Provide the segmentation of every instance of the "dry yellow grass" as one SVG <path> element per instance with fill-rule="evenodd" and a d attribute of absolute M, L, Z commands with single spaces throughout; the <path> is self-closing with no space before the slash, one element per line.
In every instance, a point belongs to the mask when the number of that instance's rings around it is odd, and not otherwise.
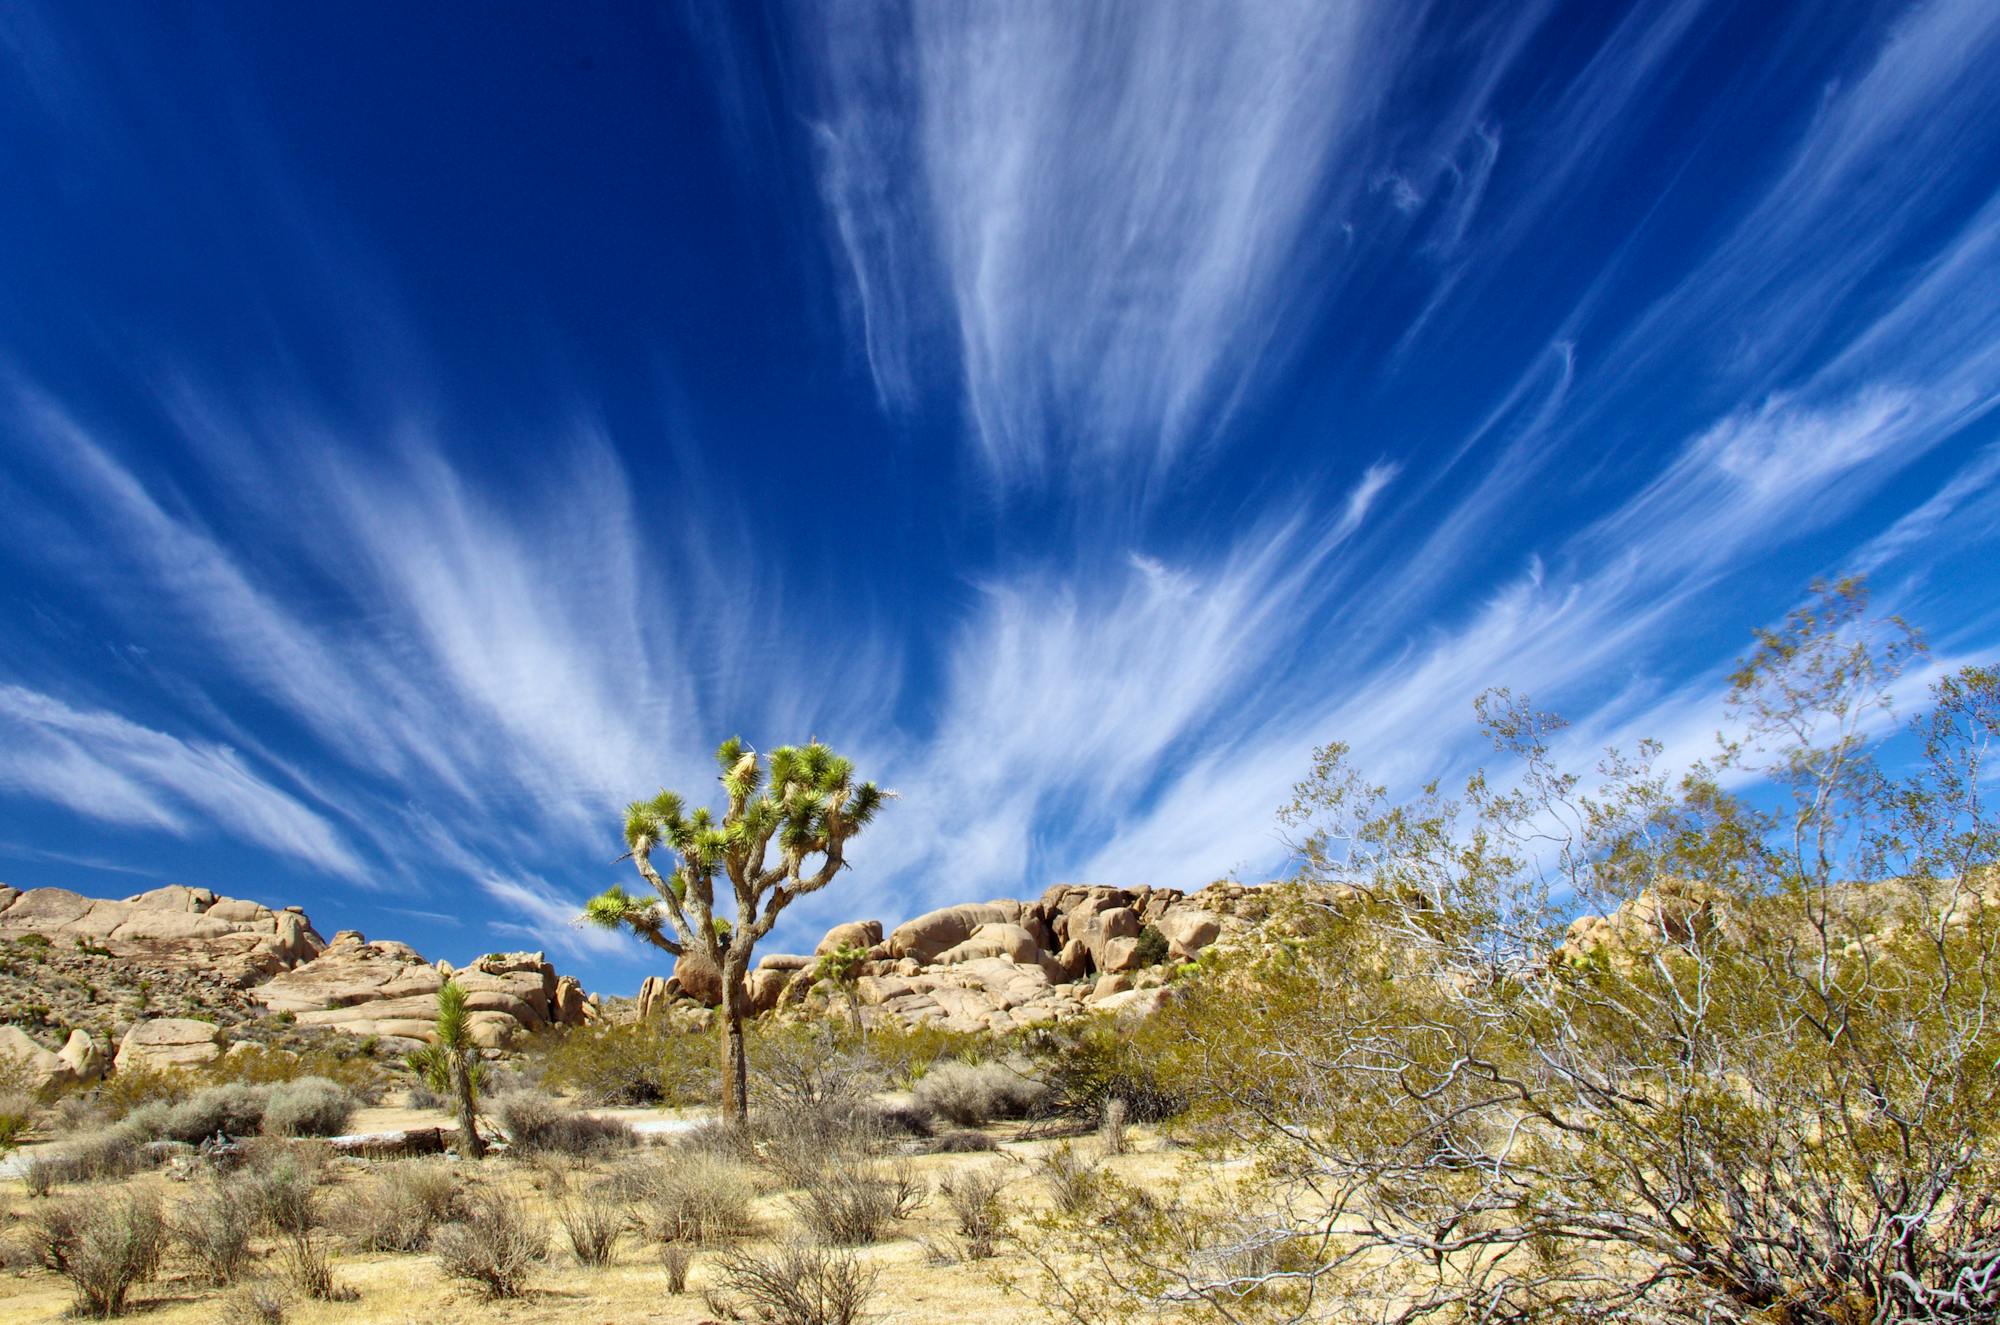
<path fill-rule="evenodd" d="M 352 1302 L 295 1302 L 286 1316 L 290 1325 L 436 1325 L 443 1315 L 476 1312 L 479 1320 L 530 1325 L 625 1325 L 630 1322 L 688 1325 L 711 1318 L 700 1292 L 716 1280 L 715 1252 L 698 1251 L 685 1296 L 671 1296 L 654 1250 L 631 1234 L 620 1240 L 611 1265 L 590 1270 L 575 1265 L 556 1226 L 542 1180 L 530 1165 L 501 1158 L 476 1166 L 476 1182 L 506 1189 L 551 1219 L 550 1255 L 533 1276 L 528 1297 L 488 1303 L 472 1288 L 443 1279 L 428 1254 L 354 1254 L 333 1238 L 335 1278 L 360 1294 Z M 896 1228 L 890 1241 L 854 1253 L 881 1275 L 872 1317 L 884 1325 L 906 1325 L 943 1320 L 1025 1325 L 1045 1319 L 1034 1305 L 1037 1268 L 1008 1243 L 990 1260 L 940 1266 L 929 1263 L 921 1239 L 949 1241 L 952 1217 L 935 1195 L 913 1218 Z M 998 1153 L 921 1156 L 910 1162 L 932 1185 L 944 1173 L 991 1166 L 1008 1175 L 1002 1198 L 1011 1220 L 1047 1207 L 1047 1192 L 1031 1161 L 1052 1143 L 1007 1139 Z M 171 1257 L 160 1279 L 137 1290 L 130 1318 L 154 1325 L 213 1325 L 230 1290 L 207 1287 Z M 67 1284 L 50 1271 L 0 1272 L 0 1325 L 37 1325 L 62 1318 L 71 1300 Z M 1161 1187 L 1177 1181 L 1184 1160 L 1135 1128 L 1135 1153 L 1106 1160 L 1106 1170 L 1132 1182 Z M 757 1203 L 762 1235 L 743 1244 L 754 1249 L 786 1231 L 792 1219 L 784 1192 L 768 1189 Z M 437 1125 L 437 1116 L 401 1110 L 370 1110 L 356 1121 L 356 1131 Z M 333 1163 L 326 1201 L 365 1178 L 369 1168 L 359 1160 Z M 0 1186 L 8 1229 L 34 1207 L 18 1179 Z M 158 1173 L 130 1180 L 170 1201 L 186 1189 Z M 251 1277 L 277 1271 L 269 1242 L 261 1239 Z M 621 1161 L 593 1163 L 575 1174 L 584 1181 Z M 100 1186 L 63 1189 L 58 1197 L 106 1190 Z M 619 1115 L 635 1119 L 664 1116 L 631 1109 Z"/>

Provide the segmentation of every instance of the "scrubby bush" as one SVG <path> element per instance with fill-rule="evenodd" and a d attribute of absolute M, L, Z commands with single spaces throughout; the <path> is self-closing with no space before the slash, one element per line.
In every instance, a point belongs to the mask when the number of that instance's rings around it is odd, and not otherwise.
<path fill-rule="evenodd" d="M 999 1062 L 976 1063 L 945 1062 L 936 1065 L 917 1082 L 912 1092 L 918 1106 L 961 1126 L 978 1126 L 998 1119 L 1027 1118 L 1048 1094 L 1046 1087 Z"/>
<path fill-rule="evenodd" d="M 719 1265 L 722 1285 L 739 1305 L 741 1313 L 777 1325 L 858 1325 L 876 1288 L 877 1272 L 860 1264 L 851 1254 L 831 1251 L 826 1247 L 790 1241 L 765 1254 L 726 1253 Z"/>
<path fill-rule="evenodd" d="M 318 1227 L 322 1221 L 319 1191 L 322 1176 L 318 1166 L 306 1158 L 281 1154 L 267 1162 L 257 1164 L 250 1178 L 261 1217 L 278 1234 L 300 1237 Z"/>
<path fill-rule="evenodd" d="M 426 1249 L 435 1228 L 464 1216 L 464 1191 L 460 1179 L 448 1163 L 436 1159 L 398 1160 L 378 1166 L 368 1181 L 350 1186 L 331 1214 L 334 1226 L 357 1250 L 383 1252 L 419 1252 Z"/>
<path fill-rule="evenodd" d="M 1041 1112 L 1089 1126 L 1099 1123 L 1110 1100 L 1123 1100 L 1129 1122 L 1156 1123 L 1176 1117 L 1188 1107 L 1187 1089 L 1171 1078 L 1172 1053 L 1160 1018 L 1151 1018 L 1134 1026 L 1094 1021 L 1042 1026 L 1029 1035 L 1026 1042 L 1034 1076 L 1048 1088 L 1040 1103 Z"/>
<path fill-rule="evenodd" d="M 84 1135 L 33 1155 L 27 1165 L 31 1189 L 35 1186 L 111 1180 L 127 1177 L 157 1162 L 158 1152 L 146 1148 L 149 1135 L 143 1128 L 121 1124 Z"/>
<path fill-rule="evenodd" d="M 990 1058 L 995 1051 L 995 1039 L 988 1035 L 946 1029 L 931 1021 L 905 1025 L 892 1021 L 872 1030 L 862 1048 L 887 1082 L 902 1089 L 913 1088 L 934 1066 L 946 1062 L 976 1063 Z"/>
<path fill-rule="evenodd" d="M 799 1222 L 814 1239 L 835 1246 L 860 1246 L 878 1242 L 890 1224 L 907 1218 L 925 1202 L 926 1190 L 910 1169 L 902 1165 L 835 1163 L 826 1164 L 790 1201 Z"/>
<path fill-rule="evenodd" d="M 748 1234 L 754 1227 L 751 1210 L 757 1193 L 749 1172 L 741 1163 L 702 1151 L 682 1151 L 671 1160 L 634 1165 L 613 1175 L 649 1239 L 660 1244 L 714 1245 Z"/>
<path fill-rule="evenodd" d="M 0 1155 L 4 1155 L 16 1147 L 32 1126 L 37 1112 L 37 1105 L 34 1097 L 23 1090 L 0 1091 Z"/>
<path fill-rule="evenodd" d="M 183 1200 L 176 1204 L 169 1215 L 169 1226 L 175 1240 L 211 1285 L 231 1284 L 249 1257 L 252 1236 L 262 1218 L 260 1195 L 253 1182 L 243 1177 L 204 1180 Z"/>
<path fill-rule="evenodd" d="M 514 1152 L 524 1156 L 547 1152 L 575 1157 L 599 1155 L 635 1146 L 638 1138 L 629 1124 L 618 1120 L 598 1118 L 556 1098 L 530 1090 L 517 1090 L 492 1100 L 489 1107 Z"/>
<path fill-rule="evenodd" d="M 557 1217 L 571 1252 L 579 1265 L 588 1267 L 601 1266 L 608 1263 L 626 1221 L 625 1207 L 616 1197 L 614 1185 L 608 1182 L 595 1184 L 580 1194 L 566 1193 L 556 1203 Z"/>
<path fill-rule="evenodd" d="M 1137 936 L 1134 958 L 1140 967 L 1156 966 L 1168 960 L 1170 946 L 1167 937 L 1154 925 L 1145 925 Z"/>
<path fill-rule="evenodd" d="M 1246 1247 L 1298 1255 L 1316 1315 L 1374 1314 L 1387 1301 L 1407 1320 L 1702 1322 L 1967 1322 L 2000 1319 L 2000 1072 L 2000 832 L 1989 760 L 2000 733 L 2000 666 L 1941 669 L 1927 698 L 1913 682 L 1918 646 L 1901 622 L 1871 620 L 1858 585 L 1825 586 L 1780 628 L 1760 632 L 1715 722 L 1730 735 L 1705 764 L 1665 766 L 1656 743 L 1568 764 L 1578 742 L 1556 720 L 1503 691 L 1484 697 L 1478 713 L 1507 766 L 1396 797 L 1362 774 L 1339 743 L 1321 749 L 1286 818 L 1306 871 L 1279 944 L 1216 972 L 1217 988 L 1169 1013 L 1181 1076 L 1259 1161 L 1236 1199 L 1230 1247 L 1175 1246 L 1166 1222 L 1082 1220 L 1066 1231 L 1117 1271 L 1140 1266 L 1185 1301 L 1233 1312 L 1246 1285 Z M 1158 1306 L 1160 1293 L 1126 1274 L 1138 1307 Z"/>
<path fill-rule="evenodd" d="M 1006 1179 L 998 1169 L 990 1167 L 942 1176 L 937 1187 L 951 1213 L 959 1243 L 959 1258 L 967 1260 L 987 1259 L 996 1253 L 1004 1221 L 1000 1198 Z"/>
<path fill-rule="evenodd" d="M 998 1149 L 998 1142 L 991 1136 L 979 1131 L 967 1129 L 958 1129 L 942 1133 L 929 1142 L 924 1148 L 927 1153 L 940 1154 L 957 1154 L 991 1152 Z"/>
<path fill-rule="evenodd" d="M 254 1085 L 274 1085 L 314 1078 L 332 1082 L 343 1089 L 360 1104 L 370 1104 L 380 1099 L 387 1080 L 382 1064 L 354 1038 L 329 1032 L 337 1037 L 328 1045 L 295 1052 L 242 1040 L 201 1070 L 201 1075 L 216 1083 L 236 1082 Z"/>
<path fill-rule="evenodd" d="M 223 1302 L 222 1325 L 283 1325 L 289 1305 L 289 1295 L 281 1285 L 269 1282 L 245 1284 Z"/>
<path fill-rule="evenodd" d="M 678 1031 L 657 1019 L 651 1022 L 574 1027 L 548 1033 L 531 1044 L 531 1052 L 539 1053 L 544 1087 L 571 1095 L 591 1106 L 640 1106 L 689 1107 L 714 1102 L 713 1039 L 706 1034 Z"/>
<path fill-rule="evenodd" d="M 127 1121 L 150 1132 L 157 1139 L 196 1144 L 219 1135 L 235 1138 L 260 1134 L 268 1101 L 268 1092 L 260 1087 L 232 1083 L 200 1088 L 179 1103 L 153 1102 L 129 1113 Z"/>
<path fill-rule="evenodd" d="M 360 1102 L 346 1085 L 325 1078 L 307 1076 L 269 1086 L 262 1130 L 271 1135 L 289 1137 L 332 1137 L 345 1133 Z"/>
<path fill-rule="evenodd" d="M 1097 1205 L 1102 1186 L 1095 1157 L 1065 1141 L 1040 1158 L 1037 1167 L 1049 1186 L 1053 1207 L 1062 1214 L 1076 1216 L 1086 1214 Z"/>
<path fill-rule="evenodd" d="M 442 1226 L 432 1235 L 433 1252 L 443 1275 L 477 1284 L 489 1298 L 520 1297 L 534 1266 L 547 1256 L 548 1228 L 505 1197 L 489 1194 L 474 1201 L 462 1220 Z"/>
<path fill-rule="evenodd" d="M 173 1104 L 187 1099 L 203 1084 L 190 1073 L 182 1070 L 157 1068 L 143 1062 L 122 1065 L 94 1087 L 95 1100 L 115 1119 L 121 1119 L 136 1109 L 158 1102 Z"/>
<path fill-rule="evenodd" d="M 70 1281 L 75 1293 L 77 1314 L 103 1318 L 123 1314 L 130 1291 L 154 1277 L 166 1243 L 167 1230 L 158 1202 L 145 1194 L 129 1194 L 104 1200 L 95 1200 L 68 1213 L 60 1230 L 45 1238 L 44 1261 Z"/>
<path fill-rule="evenodd" d="M 693 1265 L 694 1253 L 690 1247 L 682 1243 L 670 1243 L 661 1245 L 660 1256 L 663 1270 L 666 1276 L 668 1292 L 673 1295 L 685 1293 L 689 1272 Z"/>

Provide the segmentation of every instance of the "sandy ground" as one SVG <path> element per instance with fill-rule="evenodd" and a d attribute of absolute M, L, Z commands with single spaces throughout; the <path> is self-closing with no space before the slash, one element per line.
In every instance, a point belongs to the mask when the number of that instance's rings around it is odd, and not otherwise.
<path fill-rule="evenodd" d="M 686 1296 L 670 1296 L 653 1250 L 629 1234 L 621 1241 L 611 1266 L 578 1268 L 554 1227 L 549 1256 L 524 1299 L 488 1303 L 469 1287 L 442 1279 L 428 1255 L 352 1254 L 333 1241 L 335 1277 L 360 1293 L 356 1302 L 296 1302 L 286 1318 L 294 1325 L 438 1325 L 441 1311 L 455 1317 L 477 1311 L 480 1321 L 609 1325 L 642 1322 L 689 1325 L 712 1318 L 699 1294 L 714 1279 L 714 1253 L 698 1252 Z M 881 1275 L 871 1317 L 883 1325 L 907 1325 L 943 1321 L 1024 1325 L 1046 1319 L 1033 1302 L 1039 1269 L 1011 1244 L 990 1260 L 943 1266 L 929 1264 L 919 1238 L 945 1239 L 952 1227 L 949 1212 L 936 1196 L 881 1244 L 855 1252 Z M 953 1171 L 992 1166 L 1008 1176 L 1002 1200 L 1012 1221 L 1047 1207 L 1047 1188 L 1031 1164 L 1053 1142 L 1005 1138 L 997 1153 L 918 1157 L 910 1162 L 930 1181 Z M 156 1325 L 207 1325 L 218 1320 L 228 1291 L 206 1287 L 170 1258 L 161 1279 L 137 1291 L 130 1318 Z M 34 1269 L 0 1272 L 0 1325 L 61 1320 L 71 1301 L 68 1285 L 52 1272 Z M 1134 1153 L 1106 1160 L 1106 1170 L 1126 1180 L 1161 1189 L 1182 1180 L 1188 1159 L 1139 1129 L 1133 1129 Z M 501 1158 L 478 1166 L 478 1180 L 515 1190 L 533 1207 L 544 1204 L 525 1165 Z M 399 1109 L 371 1109 L 356 1117 L 355 1132 L 439 1125 L 438 1115 Z M 762 1234 L 744 1245 L 755 1248 L 783 1232 L 791 1219 L 784 1192 L 772 1190 L 757 1203 Z M 326 1201 L 338 1202 L 341 1188 L 365 1179 L 369 1167 L 361 1160 L 341 1160 L 332 1165 Z M 8 1227 L 32 1209 L 21 1182 L 0 1183 L 0 1205 Z M 156 1189 L 169 1203 L 186 1189 L 158 1173 L 130 1181 Z M 681 1121 L 658 1110 L 616 1111 L 634 1122 Z M 263 1244 L 252 1278 L 274 1267 Z M 104 1188 L 64 1188 L 70 1197 Z"/>

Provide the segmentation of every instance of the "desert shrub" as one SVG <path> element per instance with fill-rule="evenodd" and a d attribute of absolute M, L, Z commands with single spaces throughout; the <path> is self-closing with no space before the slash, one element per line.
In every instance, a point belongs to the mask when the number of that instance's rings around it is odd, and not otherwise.
<path fill-rule="evenodd" d="M 962 1173 L 945 1175 L 939 1182 L 938 1189 L 952 1215 L 955 1232 L 959 1240 L 961 1259 L 971 1260 L 991 1258 L 996 1252 L 1004 1221 L 1000 1198 L 1006 1179 L 996 1168 L 988 1167 Z"/>
<path fill-rule="evenodd" d="M 136 1173 L 156 1162 L 157 1154 L 145 1147 L 149 1136 L 143 1129 L 121 1124 L 90 1133 L 33 1155 L 28 1167 L 31 1184 L 53 1185 L 120 1179 Z"/>
<path fill-rule="evenodd" d="M 223 1301 L 221 1325 L 283 1325 L 289 1305 L 290 1294 L 280 1285 L 267 1280 L 243 1285 Z"/>
<path fill-rule="evenodd" d="M 921 1022 L 908 1026 L 892 1022 L 872 1030 L 862 1049 L 889 1083 L 899 1088 L 910 1089 L 937 1064 L 953 1061 L 971 1063 L 985 1061 L 995 1053 L 996 1042 L 991 1036 L 948 1030 L 932 1022 Z"/>
<path fill-rule="evenodd" d="M 443 1110 L 447 1102 L 444 1095 L 434 1090 L 423 1080 L 414 1080 L 406 1088 L 404 1094 L 404 1106 L 410 1110 L 429 1111 Z"/>
<path fill-rule="evenodd" d="M 924 1203 L 925 1187 L 905 1165 L 829 1163 L 789 1200 L 801 1225 L 816 1240 L 830 1245 L 851 1246 L 867 1245 L 878 1241 L 891 1223 L 905 1219 Z"/>
<path fill-rule="evenodd" d="M 361 1043 L 343 1035 L 332 1045 L 293 1052 L 244 1040 L 202 1069 L 202 1075 L 213 1082 L 271 1085 L 316 1078 L 337 1084 L 362 1105 L 379 1100 L 387 1080 L 381 1063 L 361 1049 Z"/>
<path fill-rule="evenodd" d="M 464 1192 L 460 1179 L 447 1162 L 432 1159 L 397 1160 L 378 1166 L 368 1180 L 348 1187 L 330 1213 L 331 1224 L 357 1250 L 376 1252 L 419 1252 L 426 1249 L 435 1228 L 464 1216 Z"/>
<path fill-rule="evenodd" d="M 463 1219 L 438 1228 L 432 1238 L 433 1253 L 444 1276 L 477 1284 L 489 1298 L 511 1298 L 520 1296 L 535 1265 L 547 1256 L 548 1228 L 505 1197 L 490 1194 L 473 1201 Z"/>
<path fill-rule="evenodd" d="M 619 1120 L 598 1118 L 555 1098 L 535 1091 L 519 1090 L 494 1098 L 489 1106 L 513 1150 L 522 1155 L 552 1153 L 576 1157 L 599 1155 L 637 1145 L 637 1137 L 630 1125 Z"/>
<path fill-rule="evenodd" d="M 103 1318 L 123 1314 L 130 1291 L 154 1277 L 165 1247 L 168 1232 L 158 1202 L 148 1195 L 130 1194 L 91 1202 L 74 1213 L 59 1245 L 50 1246 L 51 1266 L 70 1281 L 76 1297 L 76 1313 Z"/>
<path fill-rule="evenodd" d="M 626 1207 L 617 1199 L 614 1183 L 599 1183 L 579 1194 L 566 1194 L 556 1202 L 557 1218 L 571 1252 L 579 1265 L 588 1267 L 601 1266 L 609 1262 L 617 1240 L 626 1223 Z"/>
<path fill-rule="evenodd" d="M 1159 929 L 1150 924 L 1143 927 L 1138 934 L 1134 957 L 1140 967 L 1150 967 L 1159 965 L 1167 960 L 1169 955 L 1169 941 Z"/>
<path fill-rule="evenodd" d="M 668 1292 L 673 1295 L 679 1295 L 685 1292 L 689 1273 L 693 1263 L 694 1255 L 692 1248 L 683 1243 L 669 1243 L 661 1245 L 660 1256 L 663 1270 L 666 1276 Z"/>
<path fill-rule="evenodd" d="M 1562 724 L 1502 691 L 1483 698 L 1478 714 L 1507 767 L 1392 797 L 1333 744 L 1320 750 L 1287 816 L 1305 867 L 1286 942 L 1217 975 L 1232 987 L 1181 1022 L 1185 1079 L 1255 1154 L 1261 1178 L 1237 1207 L 1257 1217 L 1236 1243 L 1309 1249 L 1318 1307 L 1395 1300 L 1409 1318 L 1693 1322 L 1973 1321 L 2000 1318 L 2000 1205 L 1993 1198 L 2000 1141 L 2000 912 L 1994 887 L 2000 852 L 1989 759 L 2000 729 L 2000 666 L 1939 669 L 1927 699 L 1913 682 L 1918 646 L 1900 622 L 1871 620 L 1858 585 L 1832 585 L 1754 644 L 1715 720 L 1730 736 L 1703 766 L 1664 766 L 1654 743 L 1568 765 Z M 1131 1259 L 1219 1309 L 1242 1285 L 1234 1257 L 1182 1255 L 1135 1227 Z"/>
<path fill-rule="evenodd" d="M 857 1325 L 875 1291 L 878 1273 L 863 1266 L 850 1254 L 794 1240 L 763 1254 L 726 1253 L 719 1263 L 721 1284 L 746 1314 L 774 1325 Z"/>
<path fill-rule="evenodd" d="M 121 1119 L 134 1110 L 148 1104 L 159 1102 L 173 1104 L 188 1099 L 202 1084 L 190 1073 L 175 1069 L 162 1069 L 143 1063 L 132 1063 L 120 1067 L 99 1083 L 94 1092 L 95 1100 L 115 1119 Z"/>
<path fill-rule="evenodd" d="M 178 1103 L 153 1102 L 129 1112 L 127 1121 L 161 1139 L 196 1145 L 219 1134 L 228 1137 L 245 1137 L 261 1133 L 269 1095 L 264 1088 L 236 1083 L 202 1087 Z"/>
<path fill-rule="evenodd" d="M 15 1148 L 32 1127 L 38 1108 L 33 1096 L 23 1091 L 9 1090 L 0 1093 L 0 1156 Z"/>
<path fill-rule="evenodd" d="M 251 1180 L 235 1177 L 203 1181 L 170 1211 L 168 1222 L 173 1238 L 211 1284 L 226 1285 L 234 1280 L 250 1256 L 251 1237 L 263 1217 L 258 1192 Z"/>
<path fill-rule="evenodd" d="M 967 1129 L 955 1129 L 940 1134 L 929 1142 L 924 1148 L 927 1153 L 942 1154 L 958 1154 L 991 1152 L 998 1149 L 998 1142 L 991 1136 L 979 1131 Z"/>
<path fill-rule="evenodd" d="M 878 1092 L 883 1082 L 875 1062 L 862 1052 L 848 1030 L 826 1019 L 806 1022 L 756 1024 L 749 1049 L 751 1068 L 767 1106 L 782 1112 L 831 1108 L 855 1111 Z"/>
<path fill-rule="evenodd" d="M 329 1246 L 316 1229 L 308 1227 L 287 1234 L 281 1238 L 278 1250 L 278 1261 L 286 1284 L 290 1290 L 311 1301 L 346 1301 L 358 1297 L 358 1292 L 337 1282 L 332 1269 Z"/>
<path fill-rule="evenodd" d="M 715 1245 L 747 1234 L 754 1226 L 751 1211 L 757 1192 L 749 1172 L 741 1163 L 703 1151 L 685 1151 L 666 1161 L 634 1165 L 613 1176 L 649 1239 L 660 1244 Z"/>
<path fill-rule="evenodd" d="M 1163 1032 L 1153 1017 L 1135 1027 L 1095 1021 L 1039 1027 L 1026 1038 L 1034 1076 L 1048 1088 L 1039 1103 L 1042 1113 L 1096 1126 L 1111 1099 L 1124 1101 L 1128 1122 L 1159 1123 L 1180 1115 L 1190 1103 L 1186 1087 L 1173 1081 L 1167 1064 L 1174 1060 L 1161 1043 Z"/>
<path fill-rule="evenodd" d="M 1098 1204 L 1102 1186 L 1095 1159 L 1071 1143 L 1065 1142 L 1058 1145 L 1040 1159 L 1037 1168 L 1049 1186 L 1053 1206 L 1060 1213 L 1073 1216 L 1086 1214 Z"/>
<path fill-rule="evenodd" d="M 1114 1097 L 1106 1100 L 1098 1129 L 1099 1144 L 1103 1154 L 1107 1156 L 1120 1156 L 1127 1153 L 1129 1145 L 1126 1129 L 1127 1107 L 1122 1099 Z"/>
<path fill-rule="evenodd" d="M 288 1137 L 329 1137 L 344 1134 L 360 1102 L 347 1086 L 323 1077 L 307 1076 L 275 1084 L 268 1088 L 268 1098 L 263 1120 L 263 1130 L 270 1135 Z"/>
<path fill-rule="evenodd" d="M 912 1092 L 918 1105 L 960 1126 L 978 1126 L 997 1119 L 1029 1117 L 1047 1093 L 1047 1088 L 998 1062 L 973 1063 L 945 1062 L 936 1065 L 918 1081 Z"/>
<path fill-rule="evenodd" d="M 322 1213 L 319 1195 L 322 1175 L 318 1166 L 308 1159 L 281 1153 L 276 1158 L 256 1165 L 247 1180 L 251 1185 L 261 1218 L 274 1232 L 289 1236 L 301 1236 L 320 1226 Z"/>
<path fill-rule="evenodd" d="M 530 1047 L 540 1055 L 542 1084 L 548 1089 L 566 1093 L 591 1106 L 693 1106 L 712 1102 L 715 1084 L 712 1068 L 712 1041 L 706 1034 L 678 1031 L 657 1020 L 646 1023 L 573 1027 L 539 1037 Z"/>

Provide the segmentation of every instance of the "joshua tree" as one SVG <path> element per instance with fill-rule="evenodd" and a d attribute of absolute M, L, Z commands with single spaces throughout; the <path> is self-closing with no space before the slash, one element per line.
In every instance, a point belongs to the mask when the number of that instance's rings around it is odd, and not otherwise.
<path fill-rule="evenodd" d="M 634 897 L 617 886 L 588 902 L 583 919 L 610 928 L 624 928 L 675 957 L 691 952 L 709 960 L 721 977 L 721 1069 L 724 1118 L 732 1123 L 747 1120 L 747 1063 L 743 1023 L 749 1005 L 745 980 L 754 948 L 793 900 L 827 886 L 844 865 L 844 849 L 890 795 L 871 782 L 853 783 L 851 762 L 819 742 L 771 751 L 766 764 L 738 738 L 730 738 L 715 752 L 728 805 L 718 819 L 706 806 L 687 811 L 681 797 L 668 791 L 628 806 L 624 831 L 631 858 L 657 898 Z M 715 914 L 718 875 L 734 895 L 734 925 Z M 654 851 L 670 850 L 679 863 L 664 877 L 651 862 Z"/>
<path fill-rule="evenodd" d="M 434 1065 L 441 1066 L 457 1117 L 459 1131 L 458 1146 L 461 1158 L 478 1159 L 484 1154 L 485 1145 L 476 1128 L 475 1115 L 476 1052 L 471 1035 L 466 989 L 455 980 L 447 979 L 438 991 L 438 1010 L 435 1028 L 438 1041 L 422 1059 L 427 1069 Z"/>
<path fill-rule="evenodd" d="M 857 1032 L 865 1041 L 866 1031 L 862 1018 L 857 984 L 863 964 L 868 960 L 867 950 L 851 944 L 842 944 L 820 955 L 814 969 L 815 978 L 829 982 L 843 994 Z"/>

